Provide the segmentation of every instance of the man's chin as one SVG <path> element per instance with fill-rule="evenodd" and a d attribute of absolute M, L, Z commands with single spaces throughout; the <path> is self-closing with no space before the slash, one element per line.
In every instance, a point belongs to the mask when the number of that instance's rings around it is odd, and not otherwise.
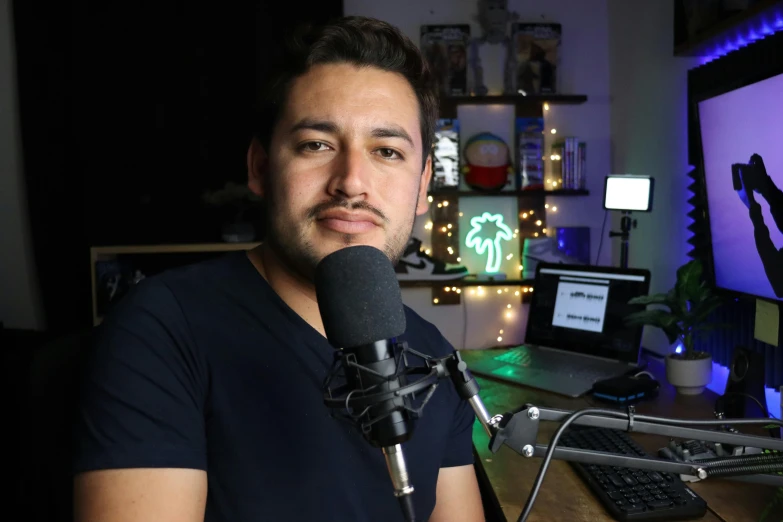
<path fill-rule="evenodd" d="M 318 244 L 318 259 L 321 260 L 327 256 L 344 248 L 356 246 L 370 246 L 382 251 L 388 256 L 384 244 L 377 241 L 373 241 L 369 239 L 363 239 L 357 236 L 352 237 L 320 241 Z"/>

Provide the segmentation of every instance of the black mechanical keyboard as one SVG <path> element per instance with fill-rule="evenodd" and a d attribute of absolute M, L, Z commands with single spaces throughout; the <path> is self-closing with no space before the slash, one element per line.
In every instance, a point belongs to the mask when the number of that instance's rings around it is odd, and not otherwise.
<path fill-rule="evenodd" d="M 682 482 L 678 475 L 668 473 L 618 467 L 572 463 L 571 464 L 599 499 L 606 510 L 618 521 L 667 521 L 696 519 L 705 516 L 707 503 Z M 600 428 L 575 427 L 570 429 L 562 436 L 559 445 L 598 451 L 644 457 L 650 456 L 623 431 Z"/>

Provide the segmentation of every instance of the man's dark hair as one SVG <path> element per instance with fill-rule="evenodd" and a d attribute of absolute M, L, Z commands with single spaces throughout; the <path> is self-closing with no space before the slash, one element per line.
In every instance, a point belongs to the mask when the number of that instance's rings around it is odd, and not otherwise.
<path fill-rule="evenodd" d="M 398 73 L 406 78 L 415 92 L 419 105 L 424 163 L 430 154 L 439 107 L 438 92 L 435 80 L 425 60 L 416 45 L 396 28 L 385 22 L 366 17 L 345 17 L 324 25 L 301 27 L 291 36 L 273 59 L 256 107 L 254 126 L 254 135 L 268 151 L 273 130 L 279 119 L 293 80 L 304 74 L 315 65 L 346 63 L 362 67 L 375 67 L 385 71 Z"/>

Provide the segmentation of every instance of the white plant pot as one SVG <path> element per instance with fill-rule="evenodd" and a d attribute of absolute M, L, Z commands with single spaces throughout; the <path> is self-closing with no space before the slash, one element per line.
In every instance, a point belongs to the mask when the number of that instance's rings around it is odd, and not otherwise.
<path fill-rule="evenodd" d="M 666 357 L 666 370 L 667 380 L 677 389 L 678 393 L 685 395 L 697 395 L 703 392 L 705 388 L 712 380 L 712 357 L 710 356 L 698 359 L 683 359 L 675 358 L 670 355 Z"/>

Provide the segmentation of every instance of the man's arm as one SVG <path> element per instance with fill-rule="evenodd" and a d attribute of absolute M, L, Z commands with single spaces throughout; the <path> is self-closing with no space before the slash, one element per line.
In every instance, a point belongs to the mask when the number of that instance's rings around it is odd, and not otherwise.
<path fill-rule="evenodd" d="M 778 229 L 783 233 L 783 191 L 780 190 L 769 175 L 764 164 L 763 160 L 760 155 L 755 154 L 751 156 L 750 163 L 756 165 L 759 171 L 756 179 L 754 188 L 768 203 L 772 217 L 775 222 Z"/>
<path fill-rule="evenodd" d="M 76 522 L 145 522 L 166 521 L 179 522 L 204 521 L 207 487 L 207 460 L 204 409 L 208 377 L 204 357 L 199 351 L 181 307 L 171 290 L 158 279 L 150 279 L 142 283 L 122 299 L 97 330 L 88 363 L 85 368 L 74 426 L 74 512 Z"/>
<path fill-rule="evenodd" d="M 778 250 L 773 243 L 770 237 L 769 231 L 764 222 L 760 207 L 756 202 L 750 206 L 750 214 L 751 220 L 754 226 L 754 237 L 758 252 L 764 267 L 765 272 L 774 292 L 777 297 L 783 297 L 783 249 Z"/>
<path fill-rule="evenodd" d="M 457 466 L 440 468 L 436 489 L 436 505 L 428 522 L 484 522 L 484 516 L 482 502 L 473 465 Z"/>
<path fill-rule="evenodd" d="M 74 484 L 74 522 L 154 522 L 158 521 L 177 522 L 203 522 L 207 495 L 207 475 L 203 470 L 163 468 L 159 469 L 128 469 L 93 471 L 77 475 Z"/>

